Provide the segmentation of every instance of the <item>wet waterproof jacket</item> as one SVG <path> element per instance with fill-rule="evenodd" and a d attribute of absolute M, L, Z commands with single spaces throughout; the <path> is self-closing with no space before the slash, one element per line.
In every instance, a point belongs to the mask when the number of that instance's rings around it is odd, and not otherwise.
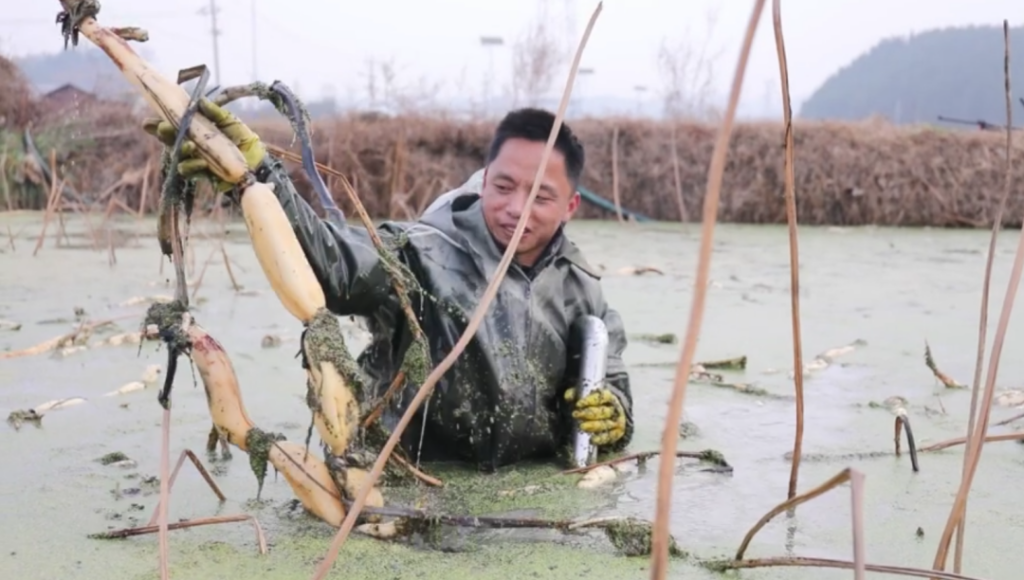
<path fill-rule="evenodd" d="M 624 448 L 633 436 L 632 401 L 628 377 L 621 355 L 627 343 L 620 315 L 606 304 L 598 276 L 572 242 L 560 232 L 542 258 L 529 270 L 512 263 L 477 333 L 404 432 L 401 445 L 411 456 L 429 460 L 473 462 L 486 471 L 522 460 L 555 458 L 572 443 L 573 422 L 563 393 L 578 380 L 580 342 L 573 323 L 585 314 L 603 318 L 609 335 L 605 385 L 617 395 L 627 413 L 626 435 L 606 451 Z M 409 295 L 420 324 L 428 338 L 433 367 L 451 351 L 465 329 L 501 259 L 503 250 L 496 244 L 484 222 L 479 195 L 482 170 L 461 187 L 445 195 L 416 222 L 386 222 L 378 227 L 380 236 L 415 277 L 424 292 Z M 321 220 L 296 191 L 280 161 L 269 156 L 257 172 L 259 181 L 271 184 L 324 291 L 328 309 L 337 314 L 365 317 L 373 341 L 358 358 L 373 397 L 381 397 L 400 368 L 412 335 L 381 260 L 365 229 Z M 384 415 L 385 426 L 392 429 L 421 385 L 408 383 L 393 400 Z"/>

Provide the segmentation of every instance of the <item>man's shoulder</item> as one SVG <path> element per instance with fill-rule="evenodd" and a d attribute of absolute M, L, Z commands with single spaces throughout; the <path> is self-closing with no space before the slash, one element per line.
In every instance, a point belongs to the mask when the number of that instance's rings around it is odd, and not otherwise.
<path fill-rule="evenodd" d="M 589 263 L 577 245 L 570 239 L 565 237 L 562 252 L 562 258 L 569 264 L 570 269 L 581 274 L 583 279 L 592 282 L 599 282 L 601 278 L 601 273 Z"/>
<path fill-rule="evenodd" d="M 482 189 L 484 169 L 479 169 L 473 174 L 461 185 L 442 194 L 432 202 L 424 212 L 420 220 L 438 212 L 451 212 L 453 209 L 453 203 L 460 198 L 469 198 L 474 199 L 479 196 Z"/>

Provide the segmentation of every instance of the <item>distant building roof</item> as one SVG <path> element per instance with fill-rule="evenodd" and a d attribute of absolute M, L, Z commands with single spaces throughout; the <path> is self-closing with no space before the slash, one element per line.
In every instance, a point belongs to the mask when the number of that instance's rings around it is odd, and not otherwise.
<path fill-rule="evenodd" d="M 77 86 L 71 83 L 66 83 L 43 93 L 40 98 L 40 102 L 45 109 L 51 111 L 62 111 L 72 107 L 94 103 L 100 99 L 96 95 Z"/>
<path fill-rule="evenodd" d="M 61 94 L 69 92 L 74 92 L 90 96 L 91 97 L 96 96 L 91 92 L 86 90 L 72 83 L 65 83 L 60 85 L 45 85 L 37 87 L 41 93 L 41 97 L 45 99 Z"/>

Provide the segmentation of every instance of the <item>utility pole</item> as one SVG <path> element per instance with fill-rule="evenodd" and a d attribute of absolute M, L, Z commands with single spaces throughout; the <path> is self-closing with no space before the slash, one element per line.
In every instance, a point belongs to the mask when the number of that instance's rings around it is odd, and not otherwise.
<path fill-rule="evenodd" d="M 220 33 L 217 27 L 217 13 L 219 9 L 216 4 L 216 0 L 210 0 L 208 9 L 205 7 L 199 10 L 200 15 L 209 15 L 211 19 L 211 38 L 213 43 L 214 71 L 215 82 L 218 87 L 221 83 L 220 74 L 219 47 L 219 37 Z"/>
<path fill-rule="evenodd" d="M 259 80 L 258 71 L 258 50 L 257 27 L 257 21 L 256 0 L 251 0 L 251 42 L 252 64 L 252 82 L 256 82 Z"/>

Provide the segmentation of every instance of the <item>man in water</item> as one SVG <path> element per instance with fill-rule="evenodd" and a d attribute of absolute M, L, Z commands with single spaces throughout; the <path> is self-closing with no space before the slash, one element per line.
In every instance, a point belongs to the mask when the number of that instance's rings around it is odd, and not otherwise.
<path fill-rule="evenodd" d="M 561 126 L 513 261 L 476 335 L 404 432 L 401 443 L 409 455 L 424 460 L 457 460 L 471 462 L 487 471 L 519 461 L 554 458 L 571 444 L 574 417 L 600 451 L 617 451 L 629 444 L 633 430 L 629 377 L 621 357 L 627 343 L 620 315 L 605 303 L 598 275 L 563 231 L 581 201 L 577 188 L 584 165 L 584 149 L 566 125 Z M 410 294 L 414 309 L 427 338 L 433 365 L 441 361 L 458 341 L 504 253 L 523 211 L 555 118 L 551 113 L 531 108 L 510 112 L 498 125 L 483 168 L 457 189 L 446 194 L 415 222 L 381 224 L 379 233 L 423 290 Z M 373 340 L 358 359 L 375 397 L 381 397 L 399 370 L 413 337 L 381 259 L 364 228 L 321 220 L 296 191 L 281 161 L 269 155 L 257 136 L 231 113 L 204 99 L 199 111 L 216 124 L 241 150 L 257 179 L 272 186 L 326 295 L 328 309 L 336 314 L 365 317 Z M 601 388 L 582 398 L 575 397 L 580 341 L 573 324 L 587 314 L 603 319 L 609 336 L 605 382 Z M 178 169 L 184 176 L 209 178 L 219 192 L 233 189 L 210 173 L 204 161 L 186 146 Z M 385 426 L 392 429 L 420 385 L 408 383 L 391 402 L 384 416 Z M 172 145 L 174 129 L 166 123 L 146 122 L 146 130 Z"/>

